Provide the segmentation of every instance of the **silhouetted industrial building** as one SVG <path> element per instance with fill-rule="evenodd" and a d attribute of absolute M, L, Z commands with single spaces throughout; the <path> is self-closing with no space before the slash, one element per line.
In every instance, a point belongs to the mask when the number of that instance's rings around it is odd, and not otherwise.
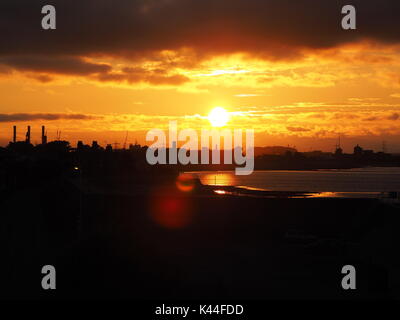
<path fill-rule="evenodd" d="M 113 151 L 112 145 L 111 144 L 107 144 L 105 151 L 109 152 Z"/>
<path fill-rule="evenodd" d="M 31 128 L 29 125 L 27 128 L 26 139 L 26 143 L 31 143 Z"/>
<path fill-rule="evenodd" d="M 42 139 L 41 137 L 42 144 L 46 144 L 47 142 L 47 135 L 45 130 L 45 126 L 42 126 Z"/>
<path fill-rule="evenodd" d="M 354 155 L 362 155 L 363 152 L 363 148 L 361 147 L 357 144 L 354 148 Z"/>

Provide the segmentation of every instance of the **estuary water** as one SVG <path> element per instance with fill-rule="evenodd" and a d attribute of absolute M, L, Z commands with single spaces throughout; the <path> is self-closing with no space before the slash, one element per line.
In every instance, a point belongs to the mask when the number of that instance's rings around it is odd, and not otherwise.
<path fill-rule="evenodd" d="M 199 177 L 202 183 L 206 185 L 233 186 L 259 190 L 282 191 L 299 191 L 322 192 L 396 192 L 400 191 L 400 167 L 366 167 L 368 168 L 324 170 L 302 171 L 274 170 L 266 171 L 254 171 L 251 175 L 245 176 L 239 176 L 235 175 L 234 171 L 213 171 L 191 172 Z"/>

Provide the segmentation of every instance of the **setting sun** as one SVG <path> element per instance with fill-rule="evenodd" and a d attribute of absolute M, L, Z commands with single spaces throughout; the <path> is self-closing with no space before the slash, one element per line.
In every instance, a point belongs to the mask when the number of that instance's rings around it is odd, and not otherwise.
<path fill-rule="evenodd" d="M 226 125 L 229 120 L 229 114 L 224 108 L 220 107 L 216 107 L 209 113 L 208 118 L 208 119 L 213 127 L 222 127 Z"/>

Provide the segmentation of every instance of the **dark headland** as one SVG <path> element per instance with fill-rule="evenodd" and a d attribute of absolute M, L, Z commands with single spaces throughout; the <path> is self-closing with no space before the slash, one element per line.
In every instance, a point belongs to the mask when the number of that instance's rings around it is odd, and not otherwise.
<path fill-rule="evenodd" d="M 146 165 L 144 146 L 134 145 L 127 150 L 102 149 L 98 144 L 71 149 L 66 141 L 57 141 L 35 146 L 24 142 L 11 144 L 6 148 L 0 149 L 0 166 L 1 240 L 2 252 L 0 297 L 9 299 L 94 298 L 229 299 L 236 298 L 255 299 L 276 298 L 317 299 L 400 298 L 399 262 L 399 208 L 376 199 L 339 199 L 296 197 L 294 193 L 282 193 L 271 196 L 239 196 L 215 193 L 213 188 L 204 186 L 197 180 L 178 178 L 181 167 Z M 49 295 L 40 288 L 41 266 L 46 264 L 51 264 L 57 267 L 57 292 Z M 344 291 L 341 287 L 341 267 L 350 264 L 357 268 L 357 291 Z M 296 153 L 278 156 L 288 168 L 302 156 Z M 399 157 L 379 155 L 386 158 L 382 163 L 399 164 Z M 357 158 L 353 155 L 349 161 L 367 161 L 364 154 Z"/>

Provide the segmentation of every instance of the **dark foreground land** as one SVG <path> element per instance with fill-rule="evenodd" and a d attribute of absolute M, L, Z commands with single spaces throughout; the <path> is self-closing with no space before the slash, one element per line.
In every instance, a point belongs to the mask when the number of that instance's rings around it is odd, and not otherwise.
<path fill-rule="evenodd" d="M 396 298 L 400 297 L 399 221 L 399 209 L 385 204 L 375 199 L 307 199 L 235 197 L 177 190 L 174 184 L 163 187 L 150 187 L 140 194 L 118 192 L 105 194 L 98 190 L 83 191 L 70 179 L 60 179 L 38 187 L 31 186 L 16 192 L 3 193 L 1 199 L 1 276 L 0 299 L 100 298 L 171 299 L 262 299 L 277 298 L 312 299 Z M 47 264 L 55 265 L 57 272 L 57 288 L 54 292 L 41 290 L 41 267 Z M 349 263 L 357 269 L 357 291 L 343 290 L 341 268 Z"/>

